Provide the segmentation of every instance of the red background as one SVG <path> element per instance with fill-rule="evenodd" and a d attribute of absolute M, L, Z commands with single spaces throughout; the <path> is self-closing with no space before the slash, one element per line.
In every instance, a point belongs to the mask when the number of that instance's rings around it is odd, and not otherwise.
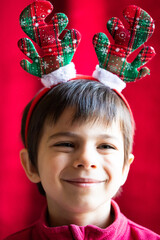
<path fill-rule="evenodd" d="M 102 31 L 108 33 L 105 26 L 109 18 L 114 16 L 119 17 L 123 22 L 122 12 L 125 7 L 130 4 L 135 4 L 146 10 L 155 19 L 156 29 L 148 44 L 154 47 L 157 53 L 156 57 L 147 65 L 151 70 L 151 75 L 136 83 L 130 83 L 124 93 L 128 100 L 132 108 L 136 123 L 136 129 L 134 149 L 135 160 L 132 165 L 128 179 L 123 189 L 122 195 L 117 199 L 122 211 L 129 218 L 159 233 L 160 234 L 160 161 L 159 155 L 160 151 L 159 141 L 160 135 L 160 88 L 159 69 L 160 57 L 159 53 L 160 33 L 159 29 L 160 25 L 159 11 L 160 5 L 159 1 L 129 0 L 94 0 L 90 1 L 84 0 L 55 0 L 51 1 L 55 7 L 53 12 L 62 12 L 66 13 L 70 20 L 68 28 L 75 28 L 81 32 L 82 36 L 82 40 L 73 61 L 75 62 L 78 73 L 87 74 L 92 74 L 95 67 L 98 62 L 92 44 L 92 38 L 95 33 Z M 22 10 L 33 1 L 22 0 L 13 1 L 9 0 L 1 2 L 1 45 L 0 74 L 1 80 L 0 109 L 1 113 L 0 122 L 0 153 L 1 157 L 0 168 L 0 239 L 11 233 L 20 229 L 32 222 L 40 215 L 40 210 L 45 201 L 39 194 L 35 185 L 29 182 L 24 173 L 19 160 L 19 151 L 22 147 L 20 136 L 20 125 L 23 109 L 28 102 L 41 87 L 40 81 L 25 72 L 19 65 L 20 60 L 24 57 L 17 47 L 17 42 L 20 38 L 25 36 L 19 25 L 19 16 Z"/>

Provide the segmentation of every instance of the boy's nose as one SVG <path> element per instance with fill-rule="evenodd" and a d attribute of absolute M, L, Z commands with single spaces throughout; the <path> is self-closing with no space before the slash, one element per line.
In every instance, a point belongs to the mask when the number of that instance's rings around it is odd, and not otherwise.
<path fill-rule="evenodd" d="M 73 164 L 74 167 L 77 168 L 83 168 L 88 169 L 93 168 L 97 168 L 98 164 L 98 159 L 97 155 L 94 150 L 89 147 L 86 147 L 86 148 L 80 151 L 79 152 L 79 153 L 76 158 Z"/>

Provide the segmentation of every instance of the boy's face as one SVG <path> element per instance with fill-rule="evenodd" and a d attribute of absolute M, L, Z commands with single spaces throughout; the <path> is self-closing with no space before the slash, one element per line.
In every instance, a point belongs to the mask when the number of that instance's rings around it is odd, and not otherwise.
<path fill-rule="evenodd" d="M 45 124 L 42 138 L 39 145 L 38 156 L 38 173 L 34 172 L 32 177 L 30 177 L 31 181 L 36 182 L 41 181 L 43 187 L 46 193 L 49 208 L 58 208 L 62 210 L 66 210 L 73 212 L 85 212 L 94 210 L 106 204 L 106 202 L 110 203 L 111 198 L 115 195 L 119 188 L 126 180 L 129 169 L 129 164 L 124 166 L 124 148 L 123 137 L 118 124 L 114 123 L 110 126 L 106 126 L 105 124 L 98 122 L 75 123 L 71 124 L 73 109 L 66 109 L 55 125 L 52 126 Z"/>

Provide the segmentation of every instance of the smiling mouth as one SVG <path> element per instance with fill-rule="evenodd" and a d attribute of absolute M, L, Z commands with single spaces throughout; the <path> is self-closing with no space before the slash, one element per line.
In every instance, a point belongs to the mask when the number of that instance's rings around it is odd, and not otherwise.
<path fill-rule="evenodd" d="M 62 180 L 72 185 L 74 185 L 78 187 L 90 187 L 97 186 L 99 184 L 106 182 L 106 180 L 98 180 L 94 179 L 82 178 L 78 178 L 76 179 Z"/>

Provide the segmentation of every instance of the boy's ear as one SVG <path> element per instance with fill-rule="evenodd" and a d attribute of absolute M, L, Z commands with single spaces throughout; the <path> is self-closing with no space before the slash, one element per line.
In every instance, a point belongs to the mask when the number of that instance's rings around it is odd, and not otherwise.
<path fill-rule="evenodd" d="M 29 158 L 28 150 L 27 149 L 23 149 L 20 151 L 20 155 L 21 163 L 28 178 L 31 182 L 36 183 L 40 182 L 40 178 L 37 170 L 35 166 L 34 167 Z"/>
<path fill-rule="evenodd" d="M 134 159 L 134 155 L 133 154 L 129 154 L 128 162 L 125 164 L 122 171 L 124 172 L 122 172 L 123 176 L 122 178 L 122 182 L 121 186 L 126 182 L 130 168 L 130 166 L 132 163 Z"/>

